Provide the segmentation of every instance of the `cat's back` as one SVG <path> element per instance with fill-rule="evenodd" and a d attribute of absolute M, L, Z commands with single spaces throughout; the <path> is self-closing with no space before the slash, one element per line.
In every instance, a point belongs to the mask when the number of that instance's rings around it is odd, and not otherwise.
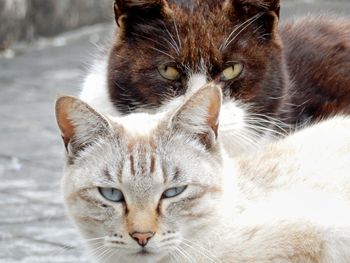
<path fill-rule="evenodd" d="M 294 86 L 291 90 L 291 102 L 293 109 L 291 122 L 295 123 L 331 115 L 334 112 L 350 112 L 350 18 L 338 18 L 323 16 L 313 18 L 309 17 L 288 22 L 282 25 L 280 31 L 285 50 L 286 60 L 291 79 Z"/>
<path fill-rule="evenodd" d="M 345 198 L 350 201 L 350 123 L 350 117 L 342 116 L 338 116 L 333 118 L 319 123 L 307 128 L 301 130 L 279 141 L 269 144 L 257 153 L 241 158 L 240 163 L 241 179 L 244 185 L 255 185 L 256 189 L 254 195 L 259 198 L 260 194 L 264 195 L 277 191 L 302 187 L 322 189 L 326 189 L 337 194 L 345 194 Z"/>

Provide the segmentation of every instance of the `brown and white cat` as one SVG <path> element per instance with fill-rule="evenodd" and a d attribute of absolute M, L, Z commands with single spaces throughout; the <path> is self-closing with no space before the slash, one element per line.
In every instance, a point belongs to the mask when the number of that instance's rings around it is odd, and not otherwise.
<path fill-rule="evenodd" d="M 156 112 L 182 102 L 184 96 L 190 95 L 207 82 L 214 79 L 222 82 L 224 97 L 221 122 L 223 136 L 227 137 L 226 146 L 235 154 L 254 147 L 271 136 L 278 134 L 287 127 L 294 128 L 304 123 L 327 117 L 338 112 L 349 113 L 350 93 L 350 19 L 320 17 L 301 19 L 296 22 L 284 24 L 278 29 L 280 0 L 116 0 L 114 7 L 118 28 L 115 39 L 110 49 L 108 61 L 98 63 L 95 70 L 87 77 L 80 97 L 98 109 L 114 115 L 123 115 L 137 111 Z"/>
<path fill-rule="evenodd" d="M 127 262 L 248 262 L 343 263 L 350 262 L 350 118 L 338 117 L 298 132 L 278 142 L 267 146 L 259 152 L 238 160 L 228 158 L 221 145 L 218 124 L 221 101 L 221 89 L 210 83 L 195 93 L 178 109 L 169 113 L 155 114 L 137 113 L 113 119 L 105 117 L 80 100 L 70 97 L 61 97 L 56 103 L 56 115 L 67 150 L 67 163 L 64 170 L 63 187 L 64 198 L 70 215 L 90 246 L 92 254 L 98 255 L 96 261 L 107 263 Z"/>

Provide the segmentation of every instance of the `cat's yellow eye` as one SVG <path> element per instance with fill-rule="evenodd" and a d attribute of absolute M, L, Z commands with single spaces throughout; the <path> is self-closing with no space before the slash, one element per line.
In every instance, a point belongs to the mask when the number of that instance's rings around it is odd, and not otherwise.
<path fill-rule="evenodd" d="M 173 66 L 165 64 L 161 64 L 163 65 L 158 66 L 158 70 L 161 76 L 166 79 L 171 80 L 178 80 L 180 77 L 180 72 Z"/>
<path fill-rule="evenodd" d="M 241 63 L 237 63 L 228 67 L 224 70 L 222 72 L 220 78 L 221 81 L 225 81 L 232 80 L 238 77 L 242 71 L 243 69 L 243 65 Z"/>

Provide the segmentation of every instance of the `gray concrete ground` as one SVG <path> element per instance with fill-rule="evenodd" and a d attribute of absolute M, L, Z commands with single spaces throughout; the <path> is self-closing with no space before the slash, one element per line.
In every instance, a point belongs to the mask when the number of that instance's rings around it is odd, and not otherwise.
<path fill-rule="evenodd" d="M 60 195 L 59 186 L 64 151 L 55 122 L 53 107 L 56 96 L 63 93 L 75 94 L 77 93 L 87 65 L 92 59 L 96 49 L 85 37 L 61 47 L 49 47 L 39 50 L 32 50 L 11 59 L 0 59 L 0 233 L 0 262 L 8 263 L 61 262 L 87 262 L 75 230 L 66 218 Z M 318 13 L 324 10 L 331 10 L 337 14 L 350 15 L 350 0 L 325 1 L 327 0 L 282 0 L 282 19 L 309 13 Z M 107 34 L 105 29 L 100 31 L 102 35 Z M 95 34 L 92 39 L 97 39 Z"/>

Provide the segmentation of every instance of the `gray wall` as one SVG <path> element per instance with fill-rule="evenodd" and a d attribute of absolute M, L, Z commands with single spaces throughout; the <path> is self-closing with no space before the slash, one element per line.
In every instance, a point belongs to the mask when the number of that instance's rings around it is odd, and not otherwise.
<path fill-rule="evenodd" d="M 0 0 L 0 51 L 7 48 L 17 41 L 30 41 L 40 36 L 52 36 L 64 31 L 71 30 L 86 25 L 102 22 L 112 21 L 113 17 L 113 0 Z"/>

